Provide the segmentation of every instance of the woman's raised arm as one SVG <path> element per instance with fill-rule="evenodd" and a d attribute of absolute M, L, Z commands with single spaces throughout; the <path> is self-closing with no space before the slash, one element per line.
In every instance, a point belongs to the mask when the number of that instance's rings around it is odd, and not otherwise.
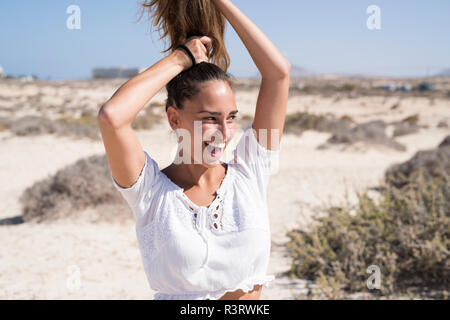
<path fill-rule="evenodd" d="M 98 114 L 98 122 L 111 171 L 114 179 L 121 187 L 128 188 L 136 182 L 144 166 L 146 158 L 142 147 L 131 125 L 132 122 L 148 101 L 171 80 L 181 72 L 192 65 L 192 61 L 184 51 L 176 50 L 145 71 L 135 76 L 122 85 L 107 102 L 103 105 Z M 207 48 L 211 43 L 211 39 L 207 37 L 194 37 L 185 44 L 194 55 L 197 63 L 207 60 Z"/>
<path fill-rule="evenodd" d="M 257 102 L 253 127 L 256 131 L 259 143 L 268 149 L 278 149 L 278 145 L 281 139 L 285 121 L 290 79 L 289 76 L 291 66 L 289 62 L 280 52 L 268 37 L 242 12 L 229 0 L 212 0 L 233 27 L 243 42 L 262 76 L 262 82 Z M 259 133 L 261 133 L 260 129 L 267 129 L 267 144 L 264 138 L 260 139 Z M 275 130 L 275 134 L 278 135 L 278 140 L 272 138 L 272 129 Z M 274 144 L 270 143 L 274 139 Z"/>
<path fill-rule="evenodd" d="M 188 59 L 185 54 L 177 50 L 161 60 L 143 72 L 135 76 L 123 84 L 102 107 L 99 112 L 99 116 L 108 122 L 113 128 L 118 129 L 126 125 L 130 125 L 137 115 L 151 98 L 174 77 L 184 70 L 183 63 L 187 64 L 192 62 Z"/>

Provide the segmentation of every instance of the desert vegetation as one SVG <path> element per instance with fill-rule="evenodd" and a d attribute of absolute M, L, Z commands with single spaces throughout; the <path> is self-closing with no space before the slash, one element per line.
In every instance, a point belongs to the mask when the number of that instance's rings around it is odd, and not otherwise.
<path fill-rule="evenodd" d="M 130 210 L 120 194 L 112 184 L 109 166 L 105 155 L 95 155 L 78 161 L 59 170 L 56 174 L 37 182 L 25 189 L 20 198 L 22 209 L 22 222 L 47 223 L 62 219 L 73 218 L 79 218 L 92 221 L 118 221 L 133 218 Z M 94 216 L 80 217 L 80 212 L 88 208 L 93 209 L 97 212 Z"/>
<path fill-rule="evenodd" d="M 284 129 L 285 132 L 300 135 L 307 130 L 311 130 L 330 133 L 330 138 L 322 145 L 318 148 L 326 148 L 332 145 L 339 145 L 348 146 L 356 143 L 361 142 L 368 146 L 383 146 L 400 151 L 406 151 L 405 146 L 395 140 L 395 137 L 418 133 L 420 129 L 419 120 L 419 115 L 410 116 L 398 121 L 387 123 L 381 120 L 374 120 L 357 124 L 350 116 L 345 115 L 338 118 L 332 114 L 313 114 L 306 112 L 298 112 L 293 114 L 288 115 L 286 121 Z M 392 135 L 388 135 L 388 127 L 392 127 L 393 131 Z"/>
<path fill-rule="evenodd" d="M 450 274 L 450 135 L 434 150 L 419 151 L 411 160 L 393 166 L 386 171 L 385 184 L 379 187 L 380 196 L 377 200 L 370 197 L 367 190 L 358 194 L 359 202 L 355 209 L 345 205 L 326 208 L 326 215 L 318 218 L 309 230 L 293 229 L 287 234 L 290 239 L 288 246 L 292 259 L 290 276 L 312 279 L 318 284 L 310 295 L 316 298 L 332 298 L 336 299 L 349 298 L 358 293 L 371 297 L 396 298 L 402 297 L 417 298 L 448 298 L 448 293 Z M 366 282 L 369 276 L 366 271 L 370 265 L 377 265 L 381 271 L 381 288 L 374 290 L 368 290 Z"/>

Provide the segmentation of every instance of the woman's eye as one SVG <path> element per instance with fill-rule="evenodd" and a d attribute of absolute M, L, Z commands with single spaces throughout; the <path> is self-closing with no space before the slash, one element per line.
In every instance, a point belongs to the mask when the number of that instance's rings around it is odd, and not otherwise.
<path fill-rule="evenodd" d="M 218 120 L 214 117 L 206 117 L 208 118 L 203 118 L 203 120 L 210 120 L 214 121 Z M 238 117 L 234 115 L 232 116 L 228 119 L 233 120 L 237 118 Z"/>

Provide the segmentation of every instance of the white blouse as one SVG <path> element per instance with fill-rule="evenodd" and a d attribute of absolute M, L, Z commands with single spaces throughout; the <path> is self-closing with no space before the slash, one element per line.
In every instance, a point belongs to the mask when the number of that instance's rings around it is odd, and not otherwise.
<path fill-rule="evenodd" d="M 131 188 L 121 188 L 110 174 L 114 185 L 120 191 L 132 210 L 136 223 L 136 232 L 145 271 L 151 288 L 156 291 L 154 300 L 191 300 L 218 299 L 226 293 L 241 289 L 246 292 L 251 291 L 256 284 L 267 286 L 274 276 L 266 274 L 269 261 L 271 241 L 266 195 L 269 178 L 278 168 L 278 161 L 281 144 L 277 150 L 268 150 L 258 143 L 251 124 L 245 130 L 233 152 L 233 159 L 227 163 L 226 175 L 217 191 L 217 196 L 209 206 L 197 206 L 184 193 L 184 189 L 172 182 L 158 167 L 157 163 L 145 151 L 146 163 L 136 183 Z"/>

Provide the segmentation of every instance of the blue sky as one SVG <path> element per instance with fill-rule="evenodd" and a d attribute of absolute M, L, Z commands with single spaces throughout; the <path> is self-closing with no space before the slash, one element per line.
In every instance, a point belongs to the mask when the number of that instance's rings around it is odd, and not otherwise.
<path fill-rule="evenodd" d="M 316 73 L 338 73 L 398 76 L 421 76 L 435 73 L 450 66 L 450 1 L 446 0 L 375 0 L 371 1 L 359 0 L 233 0 L 235 4 L 261 28 L 293 65 L 297 65 Z M 43 79 L 80 79 L 89 78 L 93 67 L 127 66 L 132 67 L 149 67 L 162 58 L 165 45 L 156 32 L 150 35 L 150 24 L 144 19 L 136 23 L 138 0 L 20 0 L 0 0 L 0 64 L 7 73 L 15 75 L 24 74 L 34 74 Z M 229 72 L 238 77 L 254 76 L 257 70 L 249 54 L 232 27 L 228 25 L 226 43 L 232 61 Z M 366 26 L 367 19 L 366 8 L 373 3 L 381 8 L 381 30 L 369 30 Z M 67 15 L 66 10 L 72 3 L 81 7 L 81 30 L 69 30 L 66 26 Z"/>

